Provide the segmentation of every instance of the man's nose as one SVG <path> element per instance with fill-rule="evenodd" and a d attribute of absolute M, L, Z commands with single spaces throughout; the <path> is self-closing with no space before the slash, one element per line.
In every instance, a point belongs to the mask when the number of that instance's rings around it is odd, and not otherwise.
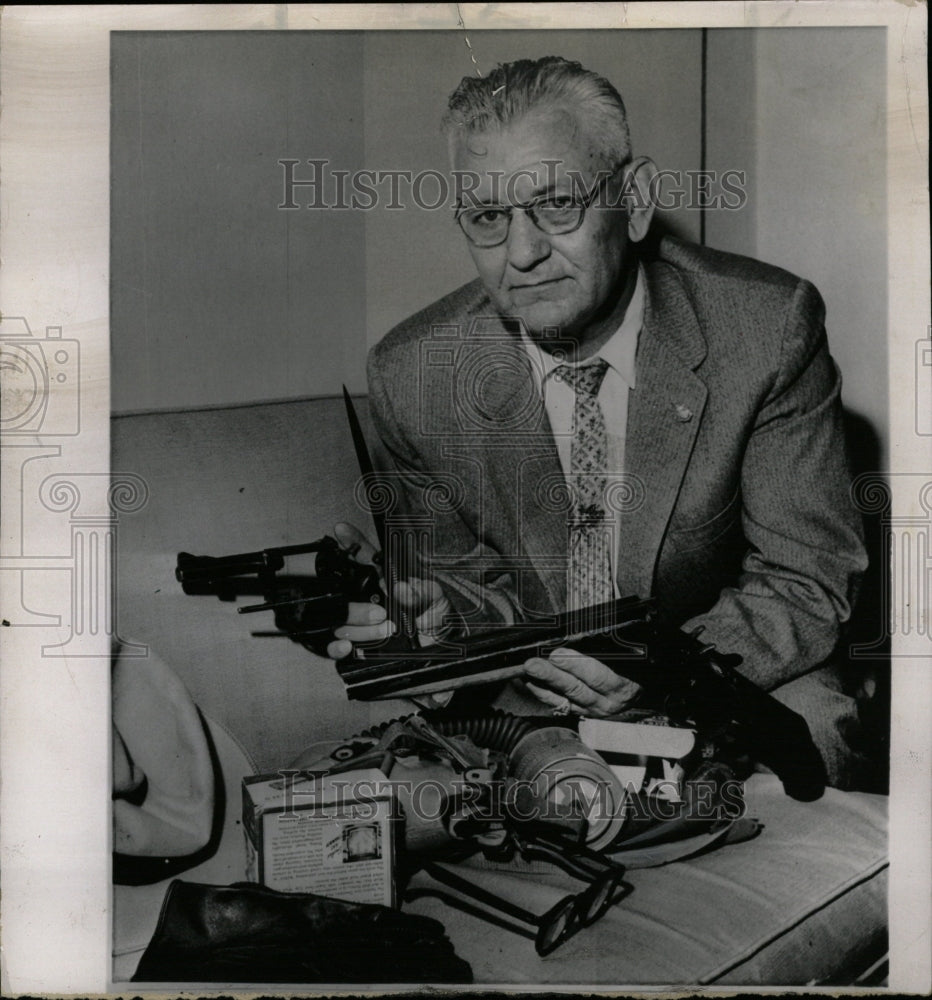
<path fill-rule="evenodd" d="M 548 238 L 533 222 L 525 211 L 516 208 L 511 217 L 507 245 L 509 264 L 518 270 L 525 271 L 529 270 L 549 256 L 551 250 Z"/>

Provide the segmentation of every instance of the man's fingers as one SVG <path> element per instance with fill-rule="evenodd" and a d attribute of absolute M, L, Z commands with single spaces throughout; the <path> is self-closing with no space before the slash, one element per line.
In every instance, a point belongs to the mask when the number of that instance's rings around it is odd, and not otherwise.
<path fill-rule="evenodd" d="M 410 580 L 400 581 L 395 585 L 393 596 L 399 604 L 408 609 L 416 611 L 421 609 L 424 600 L 420 583 L 423 582 L 416 579 L 408 579 Z"/>
<path fill-rule="evenodd" d="M 330 659 L 339 660 L 346 658 L 352 653 L 353 647 L 352 643 L 348 640 L 336 640 L 329 643 L 327 647 L 327 655 Z"/>
<path fill-rule="evenodd" d="M 419 613 L 442 601 L 443 597 L 442 589 L 435 581 L 416 578 L 409 578 L 400 582 L 396 585 L 394 595 L 403 606 Z"/>
<path fill-rule="evenodd" d="M 534 658 L 526 662 L 525 669 L 527 675 L 540 682 L 540 686 L 557 693 L 560 697 L 558 703 L 562 704 L 563 698 L 584 707 L 595 704 L 599 698 L 599 694 L 574 674 L 558 667 L 548 660 Z"/>
<path fill-rule="evenodd" d="M 334 536 L 343 548 L 356 552 L 356 561 L 366 564 L 373 564 L 376 547 L 371 543 L 361 530 L 354 525 L 346 522 L 339 522 L 334 527 Z"/>
<path fill-rule="evenodd" d="M 353 626 L 360 626 L 375 625 L 385 620 L 386 616 L 386 610 L 383 606 L 369 602 L 349 602 L 346 621 L 342 624 Z"/>
<path fill-rule="evenodd" d="M 369 625 L 344 625 L 334 629 L 334 639 L 346 639 L 354 643 L 382 640 L 394 634 L 395 629 L 393 623 L 387 619 L 375 624 Z"/>
<path fill-rule="evenodd" d="M 533 683 L 525 678 L 525 687 L 540 701 L 544 704 L 552 708 L 565 709 L 569 703 L 569 699 L 564 695 Z"/>
<path fill-rule="evenodd" d="M 386 619 L 370 625 L 355 625 L 347 624 L 334 629 L 334 641 L 330 642 L 327 648 L 327 653 L 330 658 L 336 660 L 343 659 L 351 654 L 356 643 L 384 640 L 395 633 L 395 626 L 391 621 Z M 380 609 L 384 617 L 384 609 Z"/>
<path fill-rule="evenodd" d="M 419 632 L 435 635 L 441 631 L 445 625 L 444 620 L 449 611 L 449 604 L 445 599 L 433 603 L 422 613 L 416 618 L 416 625 Z"/>
<path fill-rule="evenodd" d="M 328 655 L 333 659 L 338 660 L 350 655 L 355 643 L 383 640 L 395 632 L 394 624 L 386 618 L 386 608 L 376 604 L 360 602 L 350 602 L 348 608 L 347 621 L 333 630 L 334 640 L 327 647 Z"/>
<path fill-rule="evenodd" d="M 536 696 L 554 707 L 565 707 L 564 699 L 569 701 L 571 709 L 581 714 L 590 714 L 597 717 L 606 717 L 618 712 L 631 702 L 641 689 L 637 684 L 616 674 L 599 661 L 565 648 L 560 648 L 551 653 L 550 659 L 533 658 L 525 664 L 526 682 Z M 541 693 L 544 688 L 557 694 L 557 700 Z"/>
<path fill-rule="evenodd" d="M 605 695 L 615 695 L 622 686 L 631 685 L 632 695 L 638 686 L 632 682 L 620 676 L 596 659 L 567 648 L 561 647 L 550 652 L 550 660 L 552 664 L 576 677 L 592 690 Z"/>

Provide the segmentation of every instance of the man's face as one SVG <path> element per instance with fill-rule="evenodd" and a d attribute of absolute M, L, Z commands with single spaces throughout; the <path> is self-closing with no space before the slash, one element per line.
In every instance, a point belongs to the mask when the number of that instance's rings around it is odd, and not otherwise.
<path fill-rule="evenodd" d="M 481 279 L 499 313 L 522 318 L 533 337 L 546 328 L 557 328 L 561 337 L 572 336 L 585 343 L 604 338 L 607 326 L 617 327 L 620 318 L 613 315 L 632 263 L 625 210 L 600 207 L 598 196 L 575 232 L 551 236 L 539 230 L 524 211 L 513 211 L 507 238 L 497 246 L 486 248 L 468 245 Z M 468 134 L 454 141 L 452 148 L 453 169 L 477 176 L 476 189 L 464 197 L 464 204 L 527 204 L 540 197 L 583 195 L 610 168 L 598 154 L 597 148 L 568 112 L 544 110 L 523 116 L 502 130 Z M 585 188 L 572 181 L 574 170 Z"/>

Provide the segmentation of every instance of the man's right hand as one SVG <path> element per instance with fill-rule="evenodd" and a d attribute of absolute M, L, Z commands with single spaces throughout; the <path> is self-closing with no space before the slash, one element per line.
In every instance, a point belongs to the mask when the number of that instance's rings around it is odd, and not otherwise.
<path fill-rule="evenodd" d="M 393 595 L 396 602 L 416 616 L 415 621 L 420 646 L 426 646 L 435 642 L 443 627 L 444 616 L 449 612 L 450 606 L 439 585 L 434 581 L 412 578 L 398 584 Z M 334 630 L 334 640 L 327 646 L 327 654 L 333 659 L 342 659 L 351 654 L 356 643 L 384 640 L 398 631 L 394 622 L 388 619 L 386 610 L 383 606 L 370 603 L 350 602 L 346 622 Z M 334 536 L 343 548 L 355 551 L 355 560 L 364 564 L 374 564 L 376 550 L 361 531 L 351 524 L 341 523 L 334 527 Z"/>
<path fill-rule="evenodd" d="M 383 640 L 394 633 L 394 624 L 387 619 L 386 607 L 368 602 L 350 602 L 346 622 L 334 630 L 334 640 L 328 644 L 327 653 L 330 658 L 337 660 L 349 656 L 355 643 Z M 337 523 L 332 533 L 342 548 L 351 552 L 355 561 L 367 565 L 374 565 L 376 549 L 361 531 L 352 524 Z M 380 582 L 384 593 L 385 582 L 380 573 Z"/>

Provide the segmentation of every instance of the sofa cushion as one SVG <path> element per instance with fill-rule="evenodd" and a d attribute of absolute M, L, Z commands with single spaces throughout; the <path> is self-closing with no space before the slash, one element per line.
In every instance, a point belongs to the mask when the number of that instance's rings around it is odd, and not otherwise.
<path fill-rule="evenodd" d="M 443 903 L 437 896 L 421 896 L 410 905 L 415 911 L 443 920 L 459 954 L 472 964 L 476 983 L 569 983 L 609 985 L 754 984 L 785 985 L 843 981 L 885 953 L 887 890 L 886 796 L 829 791 L 814 804 L 789 800 L 775 776 L 758 774 L 747 785 L 748 814 L 764 823 L 759 836 L 662 867 L 630 871 L 626 877 L 633 890 L 599 921 L 544 958 L 537 957 L 532 942 Z M 478 883 L 540 914 L 568 892 L 579 892 L 579 885 L 561 874 L 546 877 L 505 872 L 480 863 L 467 872 Z M 425 888 L 430 880 L 418 875 L 414 885 Z"/>
<path fill-rule="evenodd" d="M 348 519 L 371 533 L 371 515 L 356 508 L 352 494 L 358 475 L 342 398 L 327 398 L 216 409 L 121 416 L 111 422 L 112 471 L 142 475 L 149 490 L 148 504 L 138 513 L 122 516 L 117 528 L 116 620 L 120 636 L 148 645 L 180 676 L 203 711 L 234 732 L 261 770 L 275 770 L 315 739 L 337 738 L 411 709 L 408 702 L 349 703 L 332 662 L 317 657 L 285 638 L 254 638 L 251 633 L 274 628 L 271 615 L 237 615 L 236 606 L 209 596 L 185 596 L 174 575 L 178 552 L 220 555 L 311 541 L 331 531 L 335 522 Z M 356 404 L 365 427 L 368 418 L 365 400 Z M 239 606 L 259 600 L 240 597 Z"/>

